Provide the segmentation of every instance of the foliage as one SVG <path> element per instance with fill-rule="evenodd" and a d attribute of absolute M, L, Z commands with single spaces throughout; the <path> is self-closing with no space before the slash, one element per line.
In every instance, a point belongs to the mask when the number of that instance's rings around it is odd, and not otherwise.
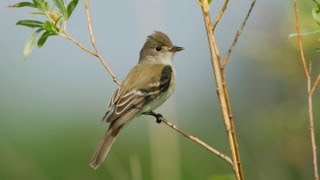
<path fill-rule="evenodd" d="M 78 3 L 79 0 L 71 0 L 68 4 L 63 0 L 53 0 L 53 3 L 51 4 L 45 0 L 32 0 L 32 2 L 20 2 L 8 7 L 17 8 L 26 7 L 36 9 L 36 12 L 31 13 L 34 14 L 45 17 L 43 21 L 31 19 L 24 19 L 20 20 L 15 24 L 35 29 L 36 29 L 32 35 L 27 41 L 24 48 L 23 53 L 23 57 L 26 58 L 32 51 L 36 44 L 39 48 L 43 46 L 49 37 L 53 36 L 60 35 L 64 27 Z"/>

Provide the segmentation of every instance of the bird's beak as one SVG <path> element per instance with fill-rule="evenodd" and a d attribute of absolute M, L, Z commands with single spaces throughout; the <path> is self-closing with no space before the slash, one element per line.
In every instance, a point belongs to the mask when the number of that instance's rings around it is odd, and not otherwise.
<path fill-rule="evenodd" d="M 173 46 L 170 50 L 170 51 L 175 52 L 181 51 L 185 49 L 182 47 L 177 46 Z"/>

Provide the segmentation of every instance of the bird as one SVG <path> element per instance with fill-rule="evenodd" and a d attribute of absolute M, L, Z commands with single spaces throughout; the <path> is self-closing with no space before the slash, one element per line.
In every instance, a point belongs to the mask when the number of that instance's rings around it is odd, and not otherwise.
<path fill-rule="evenodd" d="M 162 115 L 154 113 L 153 110 L 165 102 L 173 92 L 176 86 L 175 71 L 172 65 L 173 58 L 176 53 L 185 49 L 183 47 L 175 46 L 170 39 L 164 32 L 156 31 L 148 36 L 140 52 L 139 62 L 132 68 L 126 77 L 109 101 L 106 114 L 103 116 L 102 121 L 110 124 L 105 134 L 101 143 L 91 159 L 90 164 L 92 168 L 97 169 L 106 157 L 119 132 L 133 119 L 143 114 L 152 115 L 157 117 L 157 122 L 161 122 L 158 118 Z"/>

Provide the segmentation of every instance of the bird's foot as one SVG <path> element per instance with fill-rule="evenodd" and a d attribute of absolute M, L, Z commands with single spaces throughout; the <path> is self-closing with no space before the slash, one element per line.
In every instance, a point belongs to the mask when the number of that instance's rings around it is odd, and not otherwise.
<path fill-rule="evenodd" d="M 162 114 L 156 113 L 152 111 L 148 112 L 146 112 L 142 114 L 149 115 L 150 115 L 156 118 L 156 122 L 159 123 L 163 122 L 162 121 L 162 117 L 163 118 Z"/>

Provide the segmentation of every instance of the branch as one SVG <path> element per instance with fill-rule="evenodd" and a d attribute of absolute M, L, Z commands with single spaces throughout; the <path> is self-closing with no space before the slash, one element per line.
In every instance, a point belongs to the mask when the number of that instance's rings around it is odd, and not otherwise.
<path fill-rule="evenodd" d="M 320 81 L 320 71 L 319 74 L 318 74 L 316 79 L 314 83 L 310 92 L 311 97 L 312 96 L 318 85 Z"/>
<path fill-rule="evenodd" d="M 251 13 L 254 6 L 256 2 L 256 0 L 253 0 L 250 7 L 248 12 L 242 24 L 236 34 L 231 46 L 228 51 L 223 61 L 222 62 L 222 69 L 224 69 L 230 58 L 232 52 L 234 48 L 237 43 L 238 39 L 242 32 Z"/>
<path fill-rule="evenodd" d="M 221 9 L 214 22 L 212 27 L 212 31 L 214 32 L 217 25 L 220 21 L 226 10 L 229 2 L 229 0 L 225 0 L 225 1 L 222 8 Z"/>
<path fill-rule="evenodd" d="M 227 162 L 232 166 L 233 166 L 232 160 L 226 155 L 220 152 L 204 142 L 198 138 L 192 135 L 190 135 L 186 133 L 180 129 L 176 127 L 177 126 L 173 124 L 165 119 L 166 118 L 160 117 L 161 121 L 171 128 L 179 133 L 186 138 L 198 144 L 210 152 L 214 154 Z"/>
<path fill-rule="evenodd" d="M 300 22 L 298 10 L 296 2 L 296 0 L 294 0 L 294 8 L 296 20 L 295 25 L 296 23 L 296 28 L 298 40 L 299 49 L 302 62 L 305 75 L 306 75 L 307 79 L 310 79 L 310 75 L 308 70 L 307 65 L 305 58 L 304 52 L 302 44 L 302 41 L 300 29 Z"/>
<path fill-rule="evenodd" d="M 116 77 L 112 70 L 103 58 L 98 49 L 96 45 L 96 44 L 92 28 L 92 24 L 90 15 L 89 10 L 89 0 L 85 0 L 85 9 L 87 20 L 89 33 L 90 35 L 90 39 L 93 47 L 95 51 L 95 55 L 99 60 L 109 74 L 112 78 L 113 82 L 114 81 L 119 87 L 121 83 L 120 82 Z"/>
<path fill-rule="evenodd" d="M 222 159 L 226 161 L 233 167 L 233 164 L 231 160 L 228 156 L 223 154 L 217 150 L 213 148 L 198 138 L 192 135 L 190 135 L 184 132 L 180 129 L 176 127 L 177 126 L 173 124 L 165 119 L 162 114 L 155 113 L 154 111 L 149 111 L 141 114 L 148 115 L 152 116 L 156 118 L 156 122 L 159 123 L 163 122 L 164 123 L 170 127 L 174 130 L 181 134 L 183 136 L 198 144 L 206 149 L 210 152 L 216 155 Z"/>
<path fill-rule="evenodd" d="M 224 86 L 225 83 L 221 66 L 219 52 L 212 29 L 212 27 L 209 10 L 209 5 L 207 0 L 198 0 L 201 7 L 208 40 L 210 51 L 211 62 L 215 80 L 215 83 L 217 88 L 217 92 L 220 104 L 221 111 L 225 127 L 227 134 L 229 146 L 231 153 L 233 168 L 234 174 L 237 180 L 244 180 L 240 159 L 238 144 L 235 137 L 235 129 L 231 127 L 233 123 L 229 115 L 233 113 L 229 112 L 230 103 L 227 98 Z"/>
<path fill-rule="evenodd" d="M 95 56 L 95 52 L 86 47 L 80 42 L 75 39 L 65 30 L 60 34 L 60 35 L 65 38 L 69 40 L 79 47 L 80 48 L 86 52 L 94 56 Z"/>
<path fill-rule="evenodd" d="M 320 72 L 318 75 L 316 80 L 314 84 L 311 89 L 311 78 L 310 76 L 311 66 L 309 71 L 307 67 L 302 44 L 302 40 L 300 32 L 300 22 L 298 9 L 296 0 L 293 0 L 294 4 L 294 8 L 296 23 L 295 21 L 296 27 L 296 32 L 297 30 L 299 49 L 300 53 L 304 71 L 307 80 L 308 100 L 308 111 L 309 117 L 310 135 L 312 151 L 313 168 L 314 174 L 314 180 L 319 180 L 319 175 L 317 161 L 317 149 L 315 137 L 314 127 L 313 106 L 312 100 L 312 95 L 316 88 L 320 78 Z"/>

